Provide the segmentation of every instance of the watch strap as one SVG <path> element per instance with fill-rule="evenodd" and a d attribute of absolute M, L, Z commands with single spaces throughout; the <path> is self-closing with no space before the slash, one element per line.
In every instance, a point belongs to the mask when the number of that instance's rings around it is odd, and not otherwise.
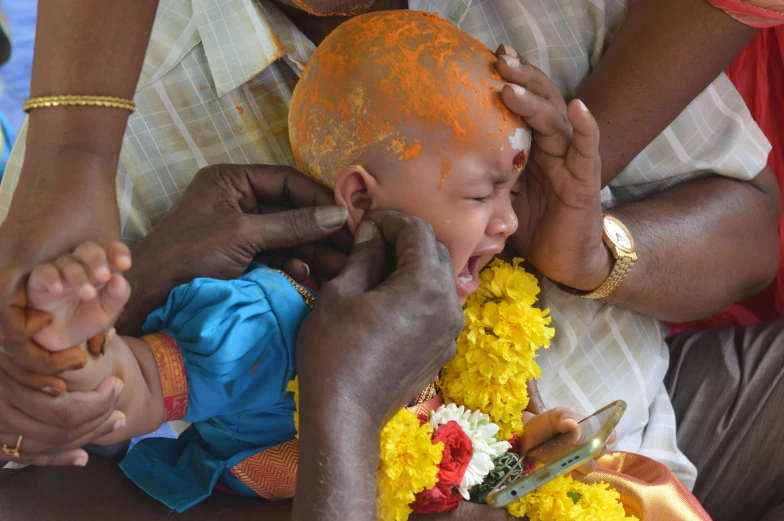
<path fill-rule="evenodd" d="M 624 281 L 637 259 L 636 253 L 624 253 L 617 258 L 610 273 L 600 286 L 591 291 L 582 291 L 565 285 L 551 279 L 548 279 L 557 287 L 567 293 L 589 299 L 600 299 L 605 298 L 614 292 L 617 287 Z"/>

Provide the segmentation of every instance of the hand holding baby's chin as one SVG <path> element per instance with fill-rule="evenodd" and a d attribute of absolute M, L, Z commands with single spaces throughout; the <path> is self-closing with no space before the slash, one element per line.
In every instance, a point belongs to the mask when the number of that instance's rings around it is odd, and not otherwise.
<path fill-rule="evenodd" d="M 61 256 L 52 262 L 38 265 L 31 274 L 26 286 L 28 307 L 49 312 L 52 318 L 51 323 L 35 334 L 34 340 L 49 351 L 58 351 L 76 345 L 83 345 L 88 339 L 109 329 L 122 310 L 130 295 L 130 287 L 121 273 L 131 267 L 131 257 L 128 248 L 122 243 L 113 243 L 105 248 L 91 242 L 85 242 L 78 246 L 73 253 Z"/>

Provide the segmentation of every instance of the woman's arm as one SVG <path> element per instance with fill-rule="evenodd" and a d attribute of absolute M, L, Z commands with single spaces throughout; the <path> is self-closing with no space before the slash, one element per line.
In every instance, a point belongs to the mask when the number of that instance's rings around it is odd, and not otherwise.
<path fill-rule="evenodd" d="M 19 281 L 37 265 L 90 240 L 104 244 L 119 238 L 119 216 L 115 193 L 115 177 L 122 138 L 129 114 L 121 109 L 90 107 L 36 108 L 30 115 L 24 163 L 7 216 L 0 229 L 0 336 L 4 342 L 2 349 L 23 369 L 40 374 L 56 374 L 78 362 L 82 355 L 78 351 L 68 350 L 44 359 L 29 341 L 31 335 L 16 316 L 13 305 Z M 31 91 L 32 96 L 63 94 L 106 95 L 131 98 L 135 90 L 156 10 L 157 0 L 40 0 Z"/>

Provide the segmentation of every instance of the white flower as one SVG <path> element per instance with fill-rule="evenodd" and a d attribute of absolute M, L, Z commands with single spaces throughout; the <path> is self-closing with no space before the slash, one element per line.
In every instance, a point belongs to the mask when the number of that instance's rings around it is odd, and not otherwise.
<path fill-rule="evenodd" d="M 430 412 L 429 422 L 435 429 L 451 421 L 455 421 L 459 425 L 472 441 L 472 457 L 458 489 L 461 495 L 467 500 L 469 499 L 468 489 L 482 483 L 484 479 L 494 467 L 492 460 L 511 449 L 511 444 L 506 441 L 500 441 L 496 438 L 499 428 L 496 424 L 490 422 L 489 416 L 478 411 L 472 411 L 461 406 L 450 403 Z"/>

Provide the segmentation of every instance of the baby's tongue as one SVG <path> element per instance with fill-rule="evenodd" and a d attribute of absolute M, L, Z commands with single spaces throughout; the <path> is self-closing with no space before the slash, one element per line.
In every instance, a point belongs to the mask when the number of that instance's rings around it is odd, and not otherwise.
<path fill-rule="evenodd" d="M 458 276 L 458 279 L 461 283 L 466 284 L 473 281 L 478 277 L 478 257 L 471 257 Z"/>

